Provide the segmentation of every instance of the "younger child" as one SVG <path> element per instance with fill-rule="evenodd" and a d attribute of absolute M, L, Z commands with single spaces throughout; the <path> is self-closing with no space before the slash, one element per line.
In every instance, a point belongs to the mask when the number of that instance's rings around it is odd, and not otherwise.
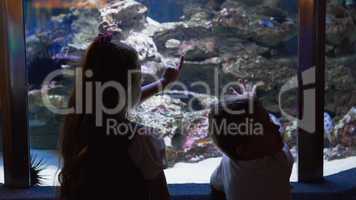
<path fill-rule="evenodd" d="M 278 131 L 279 127 L 274 124 L 270 119 L 267 111 L 262 107 L 258 101 L 250 101 L 248 97 L 255 95 L 248 93 L 242 85 L 242 94 L 238 94 L 232 98 L 223 101 L 213 107 L 209 117 L 209 131 L 214 142 L 224 154 L 220 164 L 211 176 L 211 185 L 214 192 L 219 193 L 224 193 L 227 200 L 259 200 L 263 199 L 284 200 L 291 200 L 291 189 L 289 181 L 293 163 L 293 158 L 286 145 L 283 144 L 282 139 Z"/>

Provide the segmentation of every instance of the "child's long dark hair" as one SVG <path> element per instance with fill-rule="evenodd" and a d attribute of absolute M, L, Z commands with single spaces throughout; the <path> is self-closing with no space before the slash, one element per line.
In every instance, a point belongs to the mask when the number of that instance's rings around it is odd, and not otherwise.
<path fill-rule="evenodd" d="M 59 175 L 59 181 L 61 185 L 60 190 L 60 199 L 70 200 L 76 198 L 79 188 L 80 182 L 83 178 L 81 172 L 81 170 L 88 156 L 88 147 L 89 143 L 88 138 L 89 133 L 83 130 L 86 126 L 90 126 L 92 122 L 85 122 L 86 118 L 95 117 L 95 113 L 87 113 L 86 103 L 92 102 L 94 107 L 90 108 L 95 111 L 97 105 L 95 100 L 96 93 L 94 88 L 91 94 L 86 94 L 85 83 L 92 83 L 94 87 L 97 82 L 103 83 L 113 81 L 121 84 L 127 93 L 128 89 L 128 76 L 129 70 L 139 70 L 137 52 L 127 45 L 121 44 L 117 45 L 105 40 L 101 35 L 96 41 L 92 43 L 88 49 L 84 60 L 81 66 L 82 80 L 82 95 L 81 101 L 82 109 L 82 113 L 74 113 L 66 115 L 61 133 L 60 142 L 60 151 L 62 158 L 63 166 Z M 102 96 L 103 104 L 108 108 L 113 108 L 120 98 L 120 94 L 112 90 L 107 90 Z M 69 101 L 68 106 L 77 110 L 76 100 L 80 101 L 76 94 L 77 85 L 72 94 Z M 129 108 L 125 107 L 117 116 L 124 116 Z M 131 82 L 138 85 L 141 79 L 136 74 L 136 79 Z M 133 93 L 137 95 L 139 86 L 130 85 L 134 89 Z M 93 75 L 88 77 L 88 70 Z"/>

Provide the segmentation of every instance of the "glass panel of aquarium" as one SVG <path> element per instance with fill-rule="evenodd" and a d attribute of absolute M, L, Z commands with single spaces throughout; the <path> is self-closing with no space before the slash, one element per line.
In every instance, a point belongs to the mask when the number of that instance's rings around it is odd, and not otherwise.
<path fill-rule="evenodd" d="M 144 84 L 151 82 L 161 75 L 162 71 L 167 67 L 175 67 L 179 60 L 180 55 L 185 54 L 186 62 L 179 81 L 166 91 L 149 99 L 137 107 L 132 116 L 133 120 L 155 129 L 164 139 L 166 146 L 167 169 L 165 171 L 168 183 L 208 183 L 212 172 L 217 167 L 222 155 L 207 135 L 209 106 L 217 101 L 229 83 L 242 79 L 254 84 L 263 82 L 263 86 L 258 87 L 258 96 L 271 115 L 274 122 L 280 124 L 280 132 L 296 156 L 296 124 L 282 115 L 281 109 L 290 115 L 295 117 L 296 107 L 296 89 L 285 91 L 280 89 L 286 85 L 295 85 L 298 43 L 297 0 L 201 0 L 197 1 L 179 0 L 116 0 L 26 0 L 25 18 L 26 24 L 27 63 L 30 87 L 29 94 L 29 119 L 31 142 L 31 153 L 35 164 L 43 159 L 43 169 L 40 173 L 44 179 L 42 185 L 57 185 L 56 176 L 59 167 L 58 142 L 59 131 L 63 120 L 63 115 L 53 113 L 49 108 L 65 108 L 75 78 L 71 75 L 60 75 L 49 81 L 45 80 L 51 72 L 60 69 L 72 71 L 80 65 L 80 60 L 88 46 L 102 30 L 109 29 L 115 32 L 113 42 L 121 41 L 135 48 L 138 52 L 142 70 Z M 47 92 L 48 102 L 43 101 L 43 92 Z M 292 180 L 296 180 L 296 170 L 293 170 Z M 282 102 L 277 101 L 280 94 Z"/>
<path fill-rule="evenodd" d="M 3 153 L 3 132 L 2 134 L 3 128 L 2 113 L 0 110 L 0 183 L 4 183 L 4 170 Z"/>
<path fill-rule="evenodd" d="M 325 144 L 324 155 L 325 159 L 324 170 L 324 175 L 330 175 L 356 167 L 356 83 L 356 44 L 355 40 L 356 14 L 356 1 L 352 0 L 342 0 L 338 1 L 328 1 L 327 9 L 326 28 L 326 89 L 324 122 L 325 120 Z"/>

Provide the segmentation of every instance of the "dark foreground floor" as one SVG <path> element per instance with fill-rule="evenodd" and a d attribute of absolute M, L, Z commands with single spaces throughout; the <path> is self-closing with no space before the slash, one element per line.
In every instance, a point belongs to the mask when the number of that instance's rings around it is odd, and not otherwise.
<path fill-rule="evenodd" d="M 356 169 L 352 169 L 332 176 L 326 177 L 324 183 L 314 184 L 293 183 L 293 200 L 356 200 Z M 56 188 L 52 187 L 37 187 L 25 190 L 9 190 L 0 186 L 0 200 L 55 200 Z M 170 185 L 169 187 L 173 200 L 212 200 L 211 191 L 209 185 L 205 184 L 184 184 L 180 185 Z"/>

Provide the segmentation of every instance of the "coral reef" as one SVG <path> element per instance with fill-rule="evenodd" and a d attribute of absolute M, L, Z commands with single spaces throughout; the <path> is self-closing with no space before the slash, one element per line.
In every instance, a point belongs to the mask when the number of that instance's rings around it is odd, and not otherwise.
<path fill-rule="evenodd" d="M 176 91 L 176 89 L 154 97 L 137 108 L 133 115 L 134 119 L 157 130 L 165 139 L 167 146 L 167 156 L 171 166 L 178 161 L 192 162 L 220 155 L 209 139 L 207 133 L 207 115 L 209 103 L 216 101 L 221 85 L 216 86 L 214 72 L 219 74 L 219 84 L 242 78 L 253 82 L 262 81 L 266 84 L 259 89 L 260 98 L 269 111 L 278 112 L 278 94 L 281 87 L 296 74 L 297 62 L 297 36 L 298 30 L 296 9 L 292 8 L 296 1 L 276 0 L 183 0 L 175 2 L 182 11 L 179 20 L 175 12 L 174 22 L 159 22 L 149 16 L 152 8 L 146 7 L 158 3 L 147 0 L 110 0 L 107 4 L 84 9 L 74 8 L 59 16 L 54 17 L 49 21 L 52 27 L 64 27 L 60 24 L 68 24 L 63 28 L 53 29 L 49 31 L 29 32 L 28 41 L 28 55 L 30 59 L 37 58 L 46 63 L 42 65 L 30 61 L 30 71 L 42 70 L 47 64 L 49 69 L 58 69 L 62 63 L 69 64 L 59 59 L 52 59 L 58 53 L 81 57 L 90 43 L 99 32 L 109 30 L 115 32 L 113 42 L 125 42 L 137 50 L 142 67 L 144 83 L 153 81 L 155 76 L 160 76 L 164 68 L 175 66 L 181 54 L 186 54 L 186 62 L 180 81 L 187 85 L 189 92 Z M 326 55 L 326 111 L 333 114 L 327 118 L 326 139 L 330 146 L 326 153 L 327 159 L 336 159 L 348 154 L 355 145 L 355 123 L 346 120 L 354 111 L 349 109 L 356 105 L 356 86 L 355 82 L 356 44 L 356 10 L 345 1 L 335 0 L 328 0 L 326 28 L 327 33 Z M 41 101 L 41 95 L 37 89 L 30 92 L 30 103 L 31 135 L 56 135 L 53 127 L 59 127 L 62 117 L 50 114 Z M 58 80 L 48 89 L 52 92 L 50 98 L 55 105 L 62 106 L 67 99 L 69 88 L 73 87 L 69 77 Z M 296 146 L 296 122 L 287 122 L 283 117 L 280 119 L 286 140 L 291 147 Z M 295 112 L 295 94 L 289 94 L 283 98 L 288 111 Z M 193 81 L 205 81 L 212 89 L 209 94 L 202 88 L 190 86 Z M 75 67 L 78 63 L 68 63 Z M 33 75 L 32 79 L 40 79 Z"/>

